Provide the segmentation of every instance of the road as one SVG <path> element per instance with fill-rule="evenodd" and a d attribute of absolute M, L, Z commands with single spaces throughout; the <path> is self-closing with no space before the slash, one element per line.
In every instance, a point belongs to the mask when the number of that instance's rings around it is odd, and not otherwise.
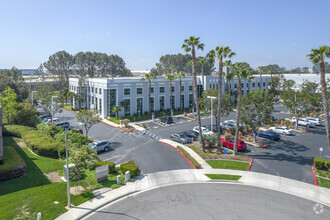
<path fill-rule="evenodd" d="M 330 215 L 330 208 L 305 199 L 288 194 L 262 188 L 250 186 L 234 184 L 214 183 L 201 183 L 199 184 L 188 184 L 176 185 L 159 188 L 136 194 L 131 195 L 123 199 L 105 206 L 100 209 L 93 212 L 84 219 L 124 219 L 198 219 L 278 219 L 327 219 Z"/>
<path fill-rule="evenodd" d="M 96 139 L 105 139 L 109 140 L 113 149 L 108 152 L 99 153 L 99 159 L 114 162 L 118 164 L 134 159 L 136 164 L 140 166 L 141 173 L 150 173 L 168 170 L 187 169 L 191 168 L 187 161 L 179 154 L 177 150 L 167 145 L 161 143 L 139 133 L 138 132 L 130 133 L 125 132 L 100 122 L 92 127 L 89 133 L 89 138 Z M 75 117 L 75 113 L 64 109 L 63 112 L 54 115 L 61 120 L 69 121 L 70 125 L 82 128 L 78 123 Z"/>

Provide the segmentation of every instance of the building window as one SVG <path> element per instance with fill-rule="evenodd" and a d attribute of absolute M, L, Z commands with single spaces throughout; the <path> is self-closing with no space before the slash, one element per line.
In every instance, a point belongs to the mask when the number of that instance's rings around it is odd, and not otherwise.
<path fill-rule="evenodd" d="M 160 104 L 160 110 L 163 111 L 165 110 L 165 106 L 164 103 L 165 105 L 165 100 L 164 96 L 160 96 L 159 102 Z"/>
<path fill-rule="evenodd" d="M 99 99 L 99 104 L 100 114 L 102 114 L 102 99 Z"/>
<path fill-rule="evenodd" d="M 137 88 L 137 94 L 142 94 L 142 88 Z"/>
<path fill-rule="evenodd" d="M 164 87 L 160 87 L 159 90 L 160 93 L 164 93 L 165 89 Z"/>
<path fill-rule="evenodd" d="M 150 106 L 152 113 L 154 110 L 154 97 L 150 97 Z"/>
<path fill-rule="evenodd" d="M 189 85 L 189 91 L 192 91 L 192 85 Z"/>
<path fill-rule="evenodd" d="M 218 84 L 216 84 L 216 89 L 218 89 Z"/>
<path fill-rule="evenodd" d="M 98 100 L 96 96 L 95 99 L 95 109 L 98 109 Z"/>
<path fill-rule="evenodd" d="M 130 99 L 124 99 L 124 104 L 125 102 L 124 108 L 124 112 L 125 116 L 130 116 Z"/>
<path fill-rule="evenodd" d="M 192 108 L 193 106 L 193 95 L 191 94 L 189 94 L 189 108 Z"/>
<path fill-rule="evenodd" d="M 100 87 L 99 90 L 99 94 L 102 94 L 101 89 Z"/>
<path fill-rule="evenodd" d="M 212 87 L 211 83 L 210 85 L 209 83 L 209 89 L 213 88 Z"/>
<path fill-rule="evenodd" d="M 154 87 L 150 87 L 150 93 L 154 93 Z"/>
<path fill-rule="evenodd" d="M 184 97 L 184 95 L 181 95 L 181 103 L 180 110 L 181 108 L 184 109 L 185 108 Z"/>
<path fill-rule="evenodd" d="M 175 96 L 171 96 L 171 108 L 174 109 L 175 109 Z"/>
<path fill-rule="evenodd" d="M 91 101 L 92 99 L 92 104 L 94 104 L 94 97 L 92 95 Z"/>
<path fill-rule="evenodd" d="M 116 89 L 108 89 L 107 92 L 107 116 L 110 117 L 116 114 L 111 114 L 113 113 L 112 110 L 113 107 L 116 106 L 117 101 L 116 98 L 117 98 L 116 95 Z"/>
<path fill-rule="evenodd" d="M 254 88 L 255 87 L 255 83 L 252 83 L 252 87 Z"/>
<path fill-rule="evenodd" d="M 172 92 L 175 92 L 175 88 L 176 87 L 172 86 Z"/>
<path fill-rule="evenodd" d="M 244 88 L 244 83 L 241 83 L 241 87 Z"/>
<path fill-rule="evenodd" d="M 260 87 L 260 81 L 258 84 L 258 87 Z"/>
<path fill-rule="evenodd" d="M 94 87 L 92 87 L 92 93 L 94 93 Z"/>
<path fill-rule="evenodd" d="M 128 88 L 124 89 L 124 95 L 130 95 L 130 90 L 131 89 Z"/>
<path fill-rule="evenodd" d="M 213 84 L 213 89 L 215 89 L 215 84 Z"/>
<path fill-rule="evenodd" d="M 237 84 L 235 84 L 235 88 L 237 88 Z"/>
<path fill-rule="evenodd" d="M 249 83 L 247 83 L 246 85 L 247 89 L 249 87 Z"/>
<path fill-rule="evenodd" d="M 143 112 L 143 107 L 142 98 L 137 98 L 137 112 L 138 114 L 142 114 Z M 142 91 L 142 88 L 141 89 Z"/>
<path fill-rule="evenodd" d="M 263 86 L 265 86 L 265 82 L 263 82 Z"/>
<path fill-rule="evenodd" d="M 95 92 L 97 95 L 97 88 L 95 88 Z"/>
<path fill-rule="evenodd" d="M 181 86 L 181 92 L 184 91 L 184 86 Z"/>

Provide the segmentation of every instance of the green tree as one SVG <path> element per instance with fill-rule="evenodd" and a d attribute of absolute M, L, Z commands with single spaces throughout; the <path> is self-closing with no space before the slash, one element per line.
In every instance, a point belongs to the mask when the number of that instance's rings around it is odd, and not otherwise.
<path fill-rule="evenodd" d="M 17 101 L 20 102 L 28 98 L 29 94 L 27 87 L 22 83 L 16 83 L 9 77 L 5 75 L 1 74 L 0 75 L 0 93 L 2 93 L 7 89 L 5 88 L 9 87 L 14 90 L 14 91 L 17 95 Z"/>
<path fill-rule="evenodd" d="M 257 69 L 258 73 L 259 71 L 260 76 L 260 80 L 259 85 L 261 91 L 262 89 L 262 74 L 266 71 L 264 66 L 259 66 Z"/>
<path fill-rule="evenodd" d="M 229 60 L 224 61 L 224 65 L 226 68 L 226 77 L 227 89 L 227 93 L 231 94 L 229 93 L 231 93 L 230 85 L 230 81 L 233 79 L 234 75 L 230 73 L 230 69 L 232 65 L 232 61 L 228 59 Z"/>
<path fill-rule="evenodd" d="M 13 115 L 12 122 L 14 124 L 22 125 L 31 126 L 35 127 L 40 121 L 40 120 L 37 115 L 36 110 L 31 103 L 19 103 L 18 102 L 17 107 L 15 114 Z"/>
<path fill-rule="evenodd" d="M 286 91 L 293 88 L 296 84 L 297 83 L 293 80 L 288 80 L 284 79 L 283 83 L 282 90 Z"/>
<path fill-rule="evenodd" d="M 144 75 L 144 78 L 140 79 L 143 81 L 148 81 L 148 99 L 149 111 L 149 115 L 151 115 L 151 110 L 152 112 L 151 105 L 151 80 L 155 79 L 156 77 L 156 75 L 149 73 L 147 74 Z"/>
<path fill-rule="evenodd" d="M 204 48 L 204 44 L 200 43 L 199 39 L 201 38 L 199 37 L 190 36 L 190 38 L 184 40 L 184 44 L 182 46 L 186 53 L 191 52 L 192 58 L 192 69 L 193 81 L 194 95 L 196 108 L 197 116 L 199 131 L 201 131 L 201 127 L 200 108 L 198 100 L 197 89 L 196 69 L 195 71 L 196 65 L 196 51 L 194 50 L 198 49 L 203 50 Z M 200 143 L 202 147 L 203 151 L 205 151 L 204 140 L 203 142 L 202 132 L 199 133 L 200 139 Z"/>
<path fill-rule="evenodd" d="M 99 116 L 95 111 L 89 110 L 82 110 L 76 115 L 76 120 L 77 118 L 78 122 L 83 123 L 84 129 L 85 127 L 86 135 L 88 137 L 89 130 L 96 124 L 100 121 L 100 117 Z"/>
<path fill-rule="evenodd" d="M 222 87 L 222 81 L 223 65 L 224 59 L 229 58 L 231 58 L 237 54 L 231 50 L 228 46 L 217 46 L 215 49 L 210 51 L 207 56 L 209 59 L 214 60 L 215 58 L 219 61 L 219 65 L 218 84 L 218 119 L 216 123 L 218 128 L 220 128 L 220 119 L 221 105 L 221 101 L 222 95 L 221 97 Z M 217 148 L 220 149 L 221 147 L 220 137 L 220 133 L 218 132 Z"/>
<path fill-rule="evenodd" d="M 4 92 L 4 95 L 0 93 L 0 100 L 2 108 L 3 116 L 3 122 L 9 124 L 13 122 L 13 116 L 17 113 L 17 109 L 18 105 L 16 101 L 17 97 L 16 93 L 9 87 L 7 87 Z"/>
<path fill-rule="evenodd" d="M 237 79 L 237 83 L 238 97 L 237 102 L 236 121 L 236 127 L 234 147 L 234 155 L 238 154 L 237 153 L 237 148 L 239 132 L 240 117 L 241 109 L 242 91 L 242 80 L 248 78 L 252 73 L 252 72 L 251 68 L 245 69 L 244 70 L 244 65 L 241 63 L 235 63 L 233 66 L 233 71 Z"/>
<path fill-rule="evenodd" d="M 180 89 L 179 87 L 179 92 L 180 96 L 179 94 L 180 100 L 180 110 L 184 109 L 182 107 L 182 101 L 181 97 L 182 89 L 182 78 L 186 77 L 185 76 L 185 73 L 183 71 L 179 71 L 177 74 L 177 76 L 179 79 L 179 83 Z"/>
<path fill-rule="evenodd" d="M 268 124 L 270 119 L 271 113 L 274 108 L 274 96 L 267 90 L 254 90 L 248 93 L 247 93 L 246 97 L 243 97 L 242 102 L 242 109 L 240 117 L 240 120 L 252 130 L 253 137 L 253 141 L 256 142 L 256 133 L 262 124 Z"/>
<path fill-rule="evenodd" d="M 170 110 L 172 111 L 175 106 L 175 103 L 173 101 L 172 91 L 173 93 L 172 85 L 172 81 L 176 79 L 176 78 L 175 74 L 174 74 L 170 73 L 172 74 L 167 74 L 166 78 L 170 83 Z"/>
<path fill-rule="evenodd" d="M 320 66 L 320 81 L 322 92 L 323 105 L 323 109 L 326 115 L 326 128 L 328 147 L 330 151 L 330 125 L 329 112 L 329 108 L 327 94 L 327 88 L 325 78 L 325 65 L 324 61 L 326 58 L 330 58 L 330 47 L 328 46 L 321 46 L 320 48 L 316 49 L 312 49 L 311 53 L 306 56 L 315 64 L 319 64 Z"/>
<path fill-rule="evenodd" d="M 113 110 L 111 111 L 116 113 L 116 117 L 118 120 L 118 114 L 121 110 L 120 106 L 115 106 L 111 109 Z"/>

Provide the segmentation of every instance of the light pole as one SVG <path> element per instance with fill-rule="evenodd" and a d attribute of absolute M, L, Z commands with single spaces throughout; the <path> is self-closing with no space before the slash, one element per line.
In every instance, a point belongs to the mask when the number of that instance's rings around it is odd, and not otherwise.
<path fill-rule="evenodd" d="M 53 111 L 54 113 L 53 108 L 53 98 L 58 98 L 58 96 L 52 96 L 51 110 L 52 111 L 51 116 L 51 124 L 53 121 L 53 113 L 54 115 Z"/>
<path fill-rule="evenodd" d="M 31 92 L 32 94 L 32 100 L 31 104 L 33 105 L 33 100 L 34 102 L 33 98 L 33 94 L 36 93 L 37 93 L 37 91 L 33 91 Z"/>
<path fill-rule="evenodd" d="M 211 132 L 213 129 L 213 100 L 217 98 L 213 96 L 207 96 L 208 99 L 211 99 Z"/>
<path fill-rule="evenodd" d="M 65 130 L 65 136 L 66 152 L 66 166 L 67 170 L 66 168 L 67 185 L 67 190 L 68 204 L 68 208 L 71 208 L 71 204 L 70 191 L 70 181 L 69 170 L 68 155 L 68 151 L 67 136 L 67 127 Z"/>

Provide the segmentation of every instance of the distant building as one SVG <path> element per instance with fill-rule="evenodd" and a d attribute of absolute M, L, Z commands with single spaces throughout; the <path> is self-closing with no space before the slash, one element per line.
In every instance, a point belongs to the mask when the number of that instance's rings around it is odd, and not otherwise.
<path fill-rule="evenodd" d="M 144 76 L 144 75 L 149 73 L 151 71 L 149 70 L 132 70 L 131 72 L 133 76 Z"/>
<path fill-rule="evenodd" d="M 22 76 L 36 76 L 37 74 L 37 69 L 18 69 Z"/>
<path fill-rule="evenodd" d="M 74 101 L 73 105 L 77 108 L 96 109 L 102 118 L 112 117 L 116 114 L 112 110 L 114 106 L 118 106 L 122 101 L 127 100 L 128 104 L 119 112 L 120 116 L 130 116 L 147 113 L 149 109 L 148 95 L 149 91 L 148 81 L 141 81 L 141 77 L 118 77 L 114 78 L 86 78 L 83 82 L 79 82 L 80 78 L 69 78 L 69 90 L 77 94 L 81 94 L 82 99 Z M 171 104 L 173 109 L 180 109 L 180 98 L 184 109 L 191 109 L 194 105 L 192 77 L 187 77 L 182 79 L 181 95 L 179 90 L 180 85 L 179 80 L 172 81 L 172 100 L 170 100 L 170 82 L 164 78 L 160 77 L 151 81 L 151 95 L 150 99 L 152 111 L 162 111 L 170 109 Z M 203 90 L 211 89 L 218 89 L 218 76 L 204 76 L 204 87 L 202 84 L 202 76 L 197 76 L 197 87 L 198 97 L 202 94 Z M 255 79 L 251 80 L 250 87 L 251 90 L 260 89 L 260 83 L 259 76 L 255 76 Z M 270 77 L 262 76 L 262 89 L 269 89 Z M 235 91 L 237 91 L 237 79 L 232 79 L 229 85 L 235 97 Z M 242 85 L 243 95 L 249 92 L 248 84 L 248 80 L 242 80 Z M 227 86 L 223 77 L 222 84 L 222 89 L 224 92 Z"/>

